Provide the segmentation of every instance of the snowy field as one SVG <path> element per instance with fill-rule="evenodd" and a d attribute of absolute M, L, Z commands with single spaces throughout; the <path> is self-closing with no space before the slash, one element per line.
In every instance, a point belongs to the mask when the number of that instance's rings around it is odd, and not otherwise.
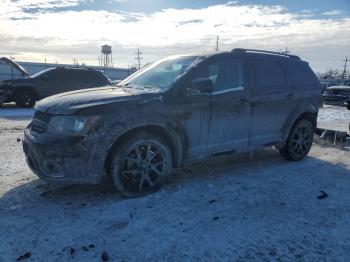
<path fill-rule="evenodd" d="M 11 108 L 0 109 L 0 261 L 14 261 L 22 256 L 22 261 L 102 261 L 102 257 L 111 261 L 349 261 L 350 251 L 350 151 L 315 145 L 306 161 L 295 163 L 284 161 L 275 150 L 268 149 L 254 155 L 252 162 L 248 155 L 223 157 L 175 171 L 172 181 L 155 194 L 140 199 L 125 199 L 106 186 L 61 186 L 49 185 L 37 179 L 25 164 L 20 141 L 23 129 L 28 123 L 32 110 Z M 346 131 L 350 121 L 350 111 L 335 107 L 326 107 L 320 111 L 319 123 L 320 127 L 337 127 Z"/>

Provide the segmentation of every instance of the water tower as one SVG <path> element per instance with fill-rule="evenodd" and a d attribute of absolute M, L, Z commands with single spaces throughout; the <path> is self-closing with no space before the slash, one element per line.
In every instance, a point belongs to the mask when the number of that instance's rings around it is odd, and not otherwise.
<path fill-rule="evenodd" d="M 112 47 L 108 45 L 104 45 L 101 47 L 102 59 L 102 66 L 106 68 L 107 67 L 113 67 L 112 49 Z"/>

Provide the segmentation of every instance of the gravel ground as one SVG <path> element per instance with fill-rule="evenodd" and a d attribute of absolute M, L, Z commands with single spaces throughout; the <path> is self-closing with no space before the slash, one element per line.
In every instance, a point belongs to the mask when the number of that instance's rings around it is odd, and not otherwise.
<path fill-rule="evenodd" d="M 304 161 L 296 163 L 283 160 L 275 150 L 268 149 L 255 154 L 252 162 L 248 155 L 222 157 L 174 171 L 173 179 L 158 192 L 149 196 L 137 199 L 124 199 L 117 193 L 105 186 L 64 186 L 50 185 L 37 179 L 26 166 L 21 147 L 22 130 L 28 123 L 28 118 L 13 113 L 0 119 L 0 261 L 13 261 L 22 256 L 23 261 L 102 261 L 102 257 L 111 261 L 283 261 L 350 261 L 350 151 L 314 145 L 310 154 Z M 350 120 L 348 111 L 332 107 L 323 109 L 320 115 L 320 124 L 346 128 Z"/>

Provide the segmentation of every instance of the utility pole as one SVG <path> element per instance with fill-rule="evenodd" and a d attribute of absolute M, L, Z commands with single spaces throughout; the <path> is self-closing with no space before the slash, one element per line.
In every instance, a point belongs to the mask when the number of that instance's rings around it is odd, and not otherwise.
<path fill-rule="evenodd" d="M 218 52 L 219 50 L 219 35 L 217 35 L 216 40 L 216 46 L 215 51 Z"/>
<path fill-rule="evenodd" d="M 138 69 L 142 68 L 141 67 L 141 60 L 144 58 L 140 56 L 143 54 L 138 48 L 138 50 L 135 54 L 138 56 L 134 58 L 137 60 L 138 60 Z"/>
<path fill-rule="evenodd" d="M 345 79 L 347 70 L 347 62 L 349 61 L 347 55 L 345 60 L 342 60 L 345 62 L 344 67 L 343 74 L 342 75 L 342 79 Z"/>
<path fill-rule="evenodd" d="M 284 54 L 288 54 L 291 53 L 291 49 L 290 51 L 287 46 L 286 46 L 284 51 L 280 50 L 280 53 Z"/>

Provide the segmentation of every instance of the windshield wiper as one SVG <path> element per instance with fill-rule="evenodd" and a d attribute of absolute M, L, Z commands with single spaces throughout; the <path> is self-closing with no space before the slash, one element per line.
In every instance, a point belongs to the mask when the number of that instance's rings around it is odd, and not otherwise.
<path fill-rule="evenodd" d="M 128 88 L 144 89 L 159 89 L 159 88 L 154 86 L 148 85 L 142 86 L 144 85 L 139 85 L 128 83 L 126 84 L 121 86 L 121 87 Z"/>

